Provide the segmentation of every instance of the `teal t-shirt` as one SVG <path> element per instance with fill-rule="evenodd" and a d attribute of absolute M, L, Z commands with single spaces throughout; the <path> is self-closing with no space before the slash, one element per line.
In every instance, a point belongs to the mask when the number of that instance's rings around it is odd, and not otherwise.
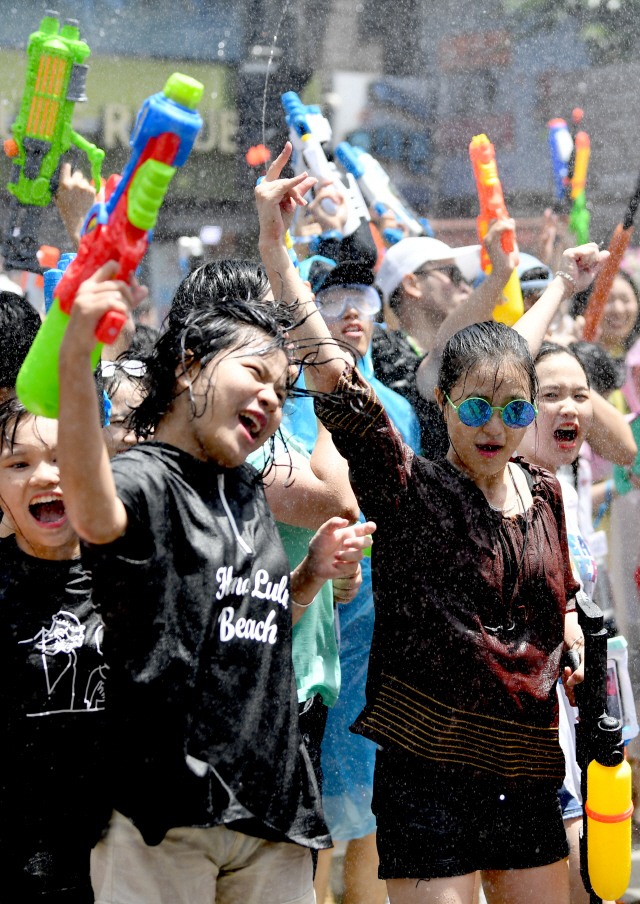
<path fill-rule="evenodd" d="M 293 659 L 299 702 L 303 702 L 317 693 L 321 695 L 324 703 L 330 707 L 336 703 L 339 694 L 341 678 L 340 665 L 335 628 L 332 583 L 328 580 L 312 603 L 293 627 Z M 292 569 L 303 560 L 308 551 L 308 545 L 315 532 L 309 529 L 291 526 L 278 522 L 279 532 Z M 310 456 L 306 449 L 295 441 L 289 432 L 281 428 L 285 443 L 276 435 L 274 452 L 276 460 L 286 455 L 286 446 L 308 460 Z M 264 467 L 268 450 L 264 446 L 248 456 L 247 461 L 259 470 Z"/>

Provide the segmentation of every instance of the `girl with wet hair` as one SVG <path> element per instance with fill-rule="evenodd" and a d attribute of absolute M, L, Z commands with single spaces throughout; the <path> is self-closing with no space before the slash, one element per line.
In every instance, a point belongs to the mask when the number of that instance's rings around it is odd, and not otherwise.
<path fill-rule="evenodd" d="M 206 886 L 208 899 L 245 904 L 313 903 L 311 849 L 330 845 L 313 771 L 300 735 L 291 648 L 292 627 L 327 579 L 353 573 L 375 524 L 349 526 L 346 519 L 331 518 L 316 533 L 302 562 L 291 572 L 259 475 L 244 460 L 278 430 L 288 389 L 290 312 L 270 303 L 225 297 L 203 310 L 188 309 L 174 318 L 146 362 L 143 400 L 132 416 L 138 435 L 154 437 L 109 460 L 91 390 L 91 356 L 97 323 L 107 310 L 127 311 L 134 301 L 129 286 L 111 279 L 117 268 L 111 261 L 80 287 L 60 353 L 60 465 L 69 517 L 82 540 L 106 626 L 111 668 L 109 760 L 115 810 L 106 836 L 93 851 L 92 878 L 99 901 L 194 901 Z"/>
<path fill-rule="evenodd" d="M 538 353 L 535 363 L 539 386 L 538 399 L 539 415 L 527 430 L 518 450 L 525 458 L 556 476 L 560 482 L 573 572 L 583 591 L 593 598 L 596 587 L 597 568 L 592 550 L 602 546 L 604 534 L 595 536 L 592 518 L 591 494 L 592 474 L 588 461 L 579 457 L 582 444 L 597 430 L 606 431 L 609 447 L 601 447 L 604 457 L 613 458 L 627 441 L 630 428 L 622 415 L 591 389 L 588 375 L 583 363 L 573 349 L 545 342 Z M 578 832 L 582 821 L 582 804 L 580 792 L 580 771 L 576 764 L 575 733 L 576 711 L 571 705 L 563 689 L 559 685 L 560 741 L 565 755 L 566 767 L 565 780 L 559 795 L 566 829 L 571 845 L 570 870 L 572 904 L 587 904 L 589 898 L 581 881 Z M 579 639 L 573 649 L 581 651 L 581 643 Z"/>
<path fill-rule="evenodd" d="M 247 302 L 265 300 L 270 294 L 270 285 L 264 268 L 261 264 L 251 261 L 222 260 L 205 264 L 195 270 L 181 282 L 173 299 L 168 317 L 170 324 L 195 308 L 201 308 L 212 302 L 228 297 Z"/>
<path fill-rule="evenodd" d="M 358 520 L 359 510 L 349 483 L 347 463 L 338 454 L 327 430 L 319 424 L 314 444 L 308 451 L 283 423 L 280 429 L 267 444 L 249 454 L 248 459 L 264 476 L 266 498 L 275 517 L 290 562 L 294 567 L 303 559 L 312 534 L 330 517 L 339 516 L 353 522 Z M 322 789 L 320 750 L 329 707 L 335 706 L 341 687 L 341 669 L 339 660 L 334 612 L 334 597 L 342 603 L 349 603 L 362 579 L 358 568 L 353 575 L 324 585 L 318 598 L 293 628 L 292 652 L 298 695 L 300 729 L 315 772 L 318 787 Z M 221 298 L 241 299 L 260 304 L 270 290 L 264 267 L 261 263 L 241 261 L 220 261 L 205 265 L 179 287 L 169 313 L 169 322 L 175 322 L 189 312 L 204 311 L 216 306 Z M 292 312 L 285 310 L 278 314 L 290 319 Z M 315 431 L 317 422 L 311 411 Z"/>
<path fill-rule="evenodd" d="M 79 542 L 66 513 L 57 460 L 57 421 L 32 416 L 15 397 L 0 405 L 0 509 L 14 534 L 0 541 L 0 693 L 5 743 L 0 797 L 0 838 L 5 882 L 17 899 L 25 901 L 45 900 L 63 904 L 92 904 L 94 898 L 90 880 L 90 854 L 111 811 L 102 755 L 107 734 L 105 719 L 105 687 L 109 666 L 103 652 L 103 625 L 93 603 L 90 578 L 81 564 Z"/>
<path fill-rule="evenodd" d="M 256 346 L 256 336 L 261 340 L 256 347 L 258 356 L 266 360 L 272 355 L 283 365 L 276 388 L 279 401 L 284 402 L 289 387 L 287 368 L 288 358 L 286 332 L 294 322 L 290 312 L 277 305 L 227 295 L 217 298 L 204 307 L 192 302 L 191 307 L 182 302 L 174 311 L 173 305 L 166 329 L 158 339 L 151 354 L 145 359 L 145 373 L 141 379 L 141 387 L 145 395 L 143 402 L 135 410 L 131 422 L 140 436 L 146 436 L 156 428 L 176 399 L 176 368 L 181 371 L 179 399 L 186 392 L 193 419 L 197 421 L 206 412 L 197 402 L 194 390 L 196 374 L 206 371 L 209 364 L 219 356 L 229 357 L 226 353 L 232 350 L 240 353 L 251 339 Z M 179 286 L 179 291 L 189 291 L 185 285 L 201 272 L 196 271 Z M 212 375 L 217 368 L 210 368 Z M 194 292 L 202 286 L 194 286 Z"/>
<path fill-rule="evenodd" d="M 376 616 L 367 681 L 367 704 L 351 729 L 379 744 L 373 798 L 381 878 L 386 880 L 391 904 L 412 904 L 449 900 L 472 904 L 475 872 L 481 869 L 489 902 L 569 902 L 568 847 L 557 794 L 566 770 L 558 740 L 556 687 L 562 652 L 580 637 L 574 605 L 578 585 L 572 575 L 559 482 L 542 469 L 514 456 L 526 428 L 536 418 L 536 379 L 531 350 L 537 350 L 560 303 L 590 283 L 607 255 L 593 244 L 564 252 L 563 267 L 537 304 L 512 329 L 497 323 L 480 323 L 455 333 L 446 345 L 436 396 L 447 426 L 450 449 L 441 461 L 427 462 L 407 446 L 348 354 L 332 342 L 310 295 L 287 260 L 285 235 L 296 200 L 296 181 L 278 178 L 291 150 L 287 146 L 256 191 L 261 228 L 260 249 L 275 294 L 298 305 L 300 324 L 290 335 L 305 346 L 316 336 L 317 353 L 305 377 L 320 394 L 315 409 L 347 461 L 357 501 L 378 526 L 372 556 Z M 570 686 L 582 680 L 582 667 L 566 679 Z"/>

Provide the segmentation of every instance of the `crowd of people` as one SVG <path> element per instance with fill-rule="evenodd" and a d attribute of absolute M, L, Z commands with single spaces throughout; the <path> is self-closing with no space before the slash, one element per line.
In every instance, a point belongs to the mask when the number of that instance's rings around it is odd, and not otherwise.
<path fill-rule="evenodd" d="M 40 324 L 39 314 L 5 282 L 0 297 L 0 587 L 4 651 L 0 661 L 7 736 L 0 825 L 7 886 L 21 902 L 124 904 L 324 904 L 329 900 L 333 842 L 345 842 L 344 904 L 475 904 L 482 890 L 489 904 L 588 902 L 579 876 L 577 833 L 583 810 L 575 745 L 575 688 L 584 677 L 584 644 L 574 601 L 580 589 L 607 610 L 607 625 L 635 642 L 640 515 L 633 418 L 640 413 L 640 309 L 636 284 L 622 269 L 614 283 L 595 344 L 581 341 L 585 298 L 608 253 L 595 246 L 552 248 L 557 264 L 501 247 L 514 220 L 493 220 L 484 241 L 493 269 L 482 279 L 478 245 L 455 249 L 436 238 L 406 236 L 391 244 L 368 221 L 343 240 L 346 206 L 334 185 L 283 175 L 292 148 L 287 145 L 256 189 L 261 261 L 211 261 L 195 267 L 180 284 L 160 331 L 134 324 L 132 317 L 148 290 L 116 280 L 117 264 L 108 261 L 77 292 L 59 356 L 60 404 L 58 421 L 33 416 L 15 394 L 16 377 Z M 73 242 L 93 195 L 89 184 L 66 168 L 57 201 Z M 125 313 L 128 325 L 94 371 L 91 361 L 97 324 L 109 309 Z M 511 328 L 492 319 L 513 269 L 517 268 L 526 311 Z M 314 252 L 295 264 L 286 239 L 298 208 L 317 234 Z M 612 467 L 621 469 L 628 493 L 612 478 Z M 580 664 L 566 665 L 565 651 L 578 652 Z"/>

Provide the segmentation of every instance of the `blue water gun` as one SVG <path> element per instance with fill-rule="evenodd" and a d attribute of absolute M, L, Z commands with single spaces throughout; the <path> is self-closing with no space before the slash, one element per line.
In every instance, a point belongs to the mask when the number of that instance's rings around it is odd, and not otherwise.
<path fill-rule="evenodd" d="M 565 120 L 556 117 L 548 122 L 548 143 L 552 168 L 554 185 L 554 196 L 557 207 L 561 207 L 566 200 L 570 182 L 569 167 L 574 148 L 574 143 Z"/>
<path fill-rule="evenodd" d="M 391 209 L 397 220 L 406 227 L 411 236 L 433 236 L 433 232 L 427 220 L 419 217 L 413 212 L 392 184 L 389 176 L 374 157 L 362 149 L 345 141 L 336 146 L 335 153 L 337 160 L 347 173 L 355 178 L 367 203 L 380 215 Z"/>

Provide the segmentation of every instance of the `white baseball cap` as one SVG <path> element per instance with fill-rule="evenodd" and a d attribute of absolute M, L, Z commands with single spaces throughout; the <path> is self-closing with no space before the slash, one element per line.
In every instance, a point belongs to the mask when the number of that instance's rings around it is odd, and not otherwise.
<path fill-rule="evenodd" d="M 442 241 L 427 237 L 409 237 L 403 239 L 388 249 L 376 276 L 376 284 L 380 289 L 386 302 L 406 275 L 414 272 L 426 263 L 453 259 L 467 282 L 472 283 L 478 273 L 480 265 L 480 245 L 476 245 L 452 248 Z"/>

